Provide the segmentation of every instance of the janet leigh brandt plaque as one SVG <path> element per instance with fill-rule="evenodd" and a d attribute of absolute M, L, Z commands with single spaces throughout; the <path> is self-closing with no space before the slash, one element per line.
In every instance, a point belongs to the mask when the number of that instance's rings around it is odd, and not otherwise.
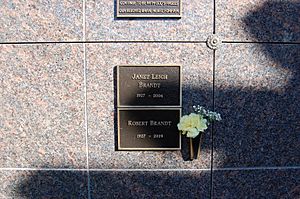
<path fill-rule="evenodd" d="M 145 106 L 158 107 L 181 107 L 182 103 L 181 67 L 177 65 L 176 66 L 168 65 L 150 65 L 132 66 L 118 66 L 117 91 L 118 95 L 117 99 L 118 103 L 118 107 L 141 107 Z"/>

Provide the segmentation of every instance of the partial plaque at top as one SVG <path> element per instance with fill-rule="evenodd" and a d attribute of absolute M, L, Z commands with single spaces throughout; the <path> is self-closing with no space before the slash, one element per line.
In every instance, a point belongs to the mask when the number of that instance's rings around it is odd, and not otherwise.
<path fill-rule="evenodd" d="M 181 84 L 181 66 L 177 66 L 165 65 L 151 66 L 145 65 L 147 66 L 118 66 L 118 107 L 161 107 L 181 107 L 181 95 L 182 91 Z"/>
<path fill-rule="evenodd" d="M 180 18 L 181 16 L 181 0 L 117 0 L 117 17 L 168 17 L 166 18 L 171 17 Z"/>

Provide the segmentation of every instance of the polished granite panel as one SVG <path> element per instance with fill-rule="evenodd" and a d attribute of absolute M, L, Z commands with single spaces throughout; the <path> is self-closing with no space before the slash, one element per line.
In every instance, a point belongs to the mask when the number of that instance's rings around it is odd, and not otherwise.
<path fill-rule="evenodd" d="M 88 198 L 87 193 L 87 176 L 85 172 L 75 171 L 7 171 L 0 171 L 0 198 L 26 199 L 41 198 L 83 198 Z"/>
<path fill-rule="evenodd" d="M 75 41 L 82 40 L 83 30 L 83 26 L 82 1 L 72 0 L 58 0 L 40 1 L 28 0 L 26 1 L 12 0 L 10 1 L 0 1 L 0 42 L 13 42 L 36 41 Z"/>
<path fill-rule="evenodd" d="M 182 7 L 183 9 L 182 18 L 178 19 L 170 18 L 161 18 L 157 19 L 149 18 L 137 18 L 133 19 L 127 18 L 116 18 L 116 0 L 106 0 L 98 1 L 86 0 L 86 30 L 87 40 L 91 41 L 96 40 L 128 40 L 132 41 L 143 40 L 150 40 L 159 41 L 170 40 L 174 41 L 179 40 L 190 41 L 199 40 L 203 41 L 213 32 L 213 1 L 209 0 L 182 0 Z"/>
<path fill-rule="evenodd" d="M 215 82 L 216 90 L 215 97 L 216 111 L 220 112 L 224 120 L 216 124 L 214 139 L 214 155 L 215 167 L 235 167 L 258 166 L 300 166 L 300 153 L 299 149 L 300 143 L 300 105 L 298 102 L 300 98 L 300 73 L 299 69 L 300 61 L 300 45 L 258 44 L 223 44 L 222 48 L 216 52 L 216 71 Z"/>
<path fill-rule="evenodd" d="M 209 198 L 210 190 L 210 171 L 117 171 L 107 171 L 103 172 L 99 171 L 91 171 L 91 197 L 95 199 L 106 198 L 130 198 L 134 199 L 147 198 L 192 198 Z"/>
<path fill-rule="evenodd" d="M 0 167 L 38 167 L 42 165 L 46 167 L 63 167 L 80 168 L 85 167 L 86 157 L 85 132 L 84 125 L 84 98 L 83 65 L 83 49 L 81 44 L 51 44 L 39 45 L 0 45 L 0 114 Z"/>
<path fill-rule="evenodd" d="M 203 44 L 172 44 L 168 43 L 152 44 L 141 43 L 141 44 L 115 43 L 111 44 L 87 44 L 87 99 L 89 126 L 89 163 L 91 168 L 210 168 L 210 146 L 211 142 L 209 130 L 205 136 L 202 148 L 202 154 L 201 158 L 192 162 L 188 160 L 188 152 L 187 139 L 183 138 L 183 151 L 130 151 L 116 151 L 117 132 L 116 109 L 116 65 L 141 64 L 178 64 L 182 65 L 183 71 L 183 114 L 190 112 L 193 104 L 200 104 L 210 108 L 212 107 L 212 51 Z"/>
<path fill-rule="evenodd" d="M 300 42 L 300 25 L 299 21 L 300 17 L 300 3 L 298 0 L 286 1 L 255 0 L 249 1 L 218 0 L 217 0 L 216 3 L 216 33 L 221 36 L 223 40 L 236 41 L 262 41 L 269 42 L 267 41 L 294 42 Z"/>
<path fill-rule="evenodd" d="M 214 171 L 213 192 L 213 199 L 254 199 L 258 198 L 271 199 L 299 199 L 300 195 L 300 169 L 284 169 L 282 170 L 255 170 L 233 171 Z"/>

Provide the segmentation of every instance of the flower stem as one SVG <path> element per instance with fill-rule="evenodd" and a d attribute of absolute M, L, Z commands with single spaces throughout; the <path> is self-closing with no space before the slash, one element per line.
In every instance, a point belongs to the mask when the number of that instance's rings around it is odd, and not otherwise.
<path fill-rule="evenodd" d="M 201 132 L 200 137 L 199 144 L 198 148 L 197 159 L 200 159 L 201 147 L 202 142 L 203 138 L 203 134 Z"/>
<path fill-rule="evenodd" d="M 193 142 L 192 138 L 191 137 L 189 141 L 190 143 L 190 160 L 193 160 L 194 159 L 194 155 Z"/>

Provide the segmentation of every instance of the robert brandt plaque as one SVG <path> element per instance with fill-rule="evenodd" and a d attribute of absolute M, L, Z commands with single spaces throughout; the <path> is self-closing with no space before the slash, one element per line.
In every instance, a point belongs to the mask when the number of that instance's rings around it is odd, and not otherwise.
<path fill-rule="evenodd" d="M 147 106 L 155 106 L 162 107 L 160 106 L 175 107 L 181 107 L 181 66 L 164 65 L 162 66 L 118 66 L 118 107 Z"/>
<path fill-rule="evenodd" d="M 119 119 L 118 117 L 119 126 L 118 145 L 120 150 L 178 150 L 181 148 L 180 135 L 177 128 L 181 114 L 181 108 L 166 108 L 160 109 L 146 108 L 132 109 L 120 108 L 118 111 Z"/>
<path fill-rule="evenodd" d="M 171 17 L 180 18 L 181 16 L 181 8 L 182 10 L 181 0 L 117 0 L 117 17 Z"/>
<path fill-rule="evenodd" d="M 135 66 L 128 65 L 124 66 L 118 66 L 117 71 L 117 75 L 118 119 L 118 150 L 181 150 L 181 136 L 177 128 L 181 115 L 182 92 L 181 77 L 181 66 L 167 65 L 145 65 Z"/>

